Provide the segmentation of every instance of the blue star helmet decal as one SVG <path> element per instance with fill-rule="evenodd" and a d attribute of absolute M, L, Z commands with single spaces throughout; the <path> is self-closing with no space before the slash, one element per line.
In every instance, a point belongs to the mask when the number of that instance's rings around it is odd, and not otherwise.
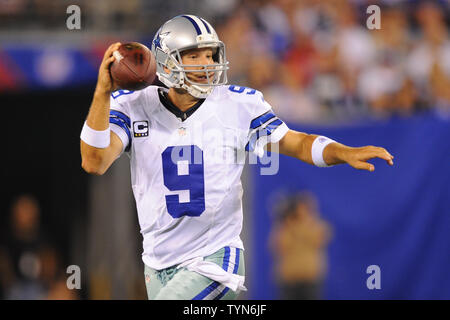
<path fill-rule="evenodd" d="M 153 39 L 153 44 L 154 44 L 156 48 L 158 48 L 162 49 L 161 41 L 165 39 L 164 38 L 171 32 L 166 32 L 162 33 L 158 32 L 158 33 L 154 40 Z"/>
<path fill-rule="evenodd" d="M 161 40 L 159 32 L 153 41 L 153 45 L 154 43 L 155 47 L 158 47 L 162 49 L 160 42 Z"/>

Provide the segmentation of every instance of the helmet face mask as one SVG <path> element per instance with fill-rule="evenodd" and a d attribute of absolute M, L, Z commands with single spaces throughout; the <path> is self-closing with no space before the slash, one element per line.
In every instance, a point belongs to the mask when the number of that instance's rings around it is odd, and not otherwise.
<path fill-rule="evenodd" d="M 225 47 L 224 43 L 219 40 L 216 33 L 210 24 L 200 18 L 193 16 L 177 16 L 164 24 L 158 31 L 152 43 L 152 51 L 155 57 L 157 64 L 157 75 L 160 81 L 170 88 L 184 88 L 188 93 L 197 98 L 206 98 L 212 91 L 215 86 L 223 85 L 227 83 L 227 76 L 228 62 L 226 59 Z M 184 64 L 182 58 L 183 52 L 190 49 L 212 48 L 214 64 Z M 189 78 L 188 74 L 197 74 L 202 72 L 206 77 L 206 82 L 197 82 Z"/>

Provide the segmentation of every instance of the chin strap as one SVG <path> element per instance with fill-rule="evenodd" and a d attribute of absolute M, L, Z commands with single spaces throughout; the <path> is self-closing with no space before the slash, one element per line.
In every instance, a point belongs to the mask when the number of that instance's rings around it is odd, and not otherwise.
<path fill-rule="evenodd" d="M 181 87 L 187 91 L 188 93 L 196 98 L 201 99 L 205 99 L 212 91 L 212 87 L 210 86 L 205 90 L 203 90 L 197 86 L 195 85 L 191 85 L 189 86 L 184 83 L 183 84 Z"/>

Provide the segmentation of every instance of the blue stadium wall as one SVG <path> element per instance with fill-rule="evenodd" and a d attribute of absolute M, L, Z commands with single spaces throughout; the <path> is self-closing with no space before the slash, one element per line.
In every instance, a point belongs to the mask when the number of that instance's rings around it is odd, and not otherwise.
<path fill-rule="evenodd" d="M 273 206 L 274 197 L 277 193 L 308 189 L 318 197 L 320 214 L 333 226 L 333 237 L 327 249 L 328 269 L 324 287 L 324 299 L 450 299 L 450 119 L 433 113 L 426 113 L 409 118 L 394 118 L 383 121 L 370 121 L 349 126 L 332 128 L 327 127 L 289 126 L 293 129 L 305 132 L 325 135 L 350 146 L 376 145 L 384 147 L 394 155 L 394 167 L 388 166 L 384 160 L 378 159 L 370 161 L 376 166 L 373 173 L 356 170 L 345 164 L 330 168 L 318 168 L 285 156 L 281 156 L 279 173 L 271 176 L 260 176 L 260 166 L 251 165 L 254 190 L 252 194 L 254 251 L 245 253 L 252 261 L 252 270 L 246 271 L 252 278 L 249 299 L 278 299 L 277 287 L 274 281 L 272 256 L 268 249 L 268 237 L 271 226 L 270 210 Z M 366 268 L 371 265 L 378 265 L 381 270 L 381 290 L 369 290 L 366 285 L 368 276 Z"/>

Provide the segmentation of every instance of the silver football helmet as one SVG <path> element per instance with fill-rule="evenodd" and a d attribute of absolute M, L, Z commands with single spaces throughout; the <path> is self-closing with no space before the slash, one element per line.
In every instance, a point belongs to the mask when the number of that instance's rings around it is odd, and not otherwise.
<path fill-rule="evenodd" d="M 225 47 L 224 43 L 220 41 L 214 28 L 205 20 L 199 17 L 192 15 L 182 15 L 175 17 L 163 24 L 156 34 L 152 42 L 151 50 L 156 60 L 157 67 L 156 73 L 160 81 L 170 88 L 184 88 L 188 93 L 197 98 L 206 98 L 211 92 L 214 86 L 222 85 L 227 83 L 227 77 L 228 61 L 226 60 Z M 200 65 L 187 65 L 182 63 L 181 54 L 184 50 L 196 48 L 205 48 L 207 47 L 212 48 L 214 64 Z M 207 83 L 201 83 L 193 81 L 186 76 L 189 72 L 193 73 L 204 72 L 207 78 Z M 186 70 L 186 67 L 196 67 L 192 70 Z"/>

